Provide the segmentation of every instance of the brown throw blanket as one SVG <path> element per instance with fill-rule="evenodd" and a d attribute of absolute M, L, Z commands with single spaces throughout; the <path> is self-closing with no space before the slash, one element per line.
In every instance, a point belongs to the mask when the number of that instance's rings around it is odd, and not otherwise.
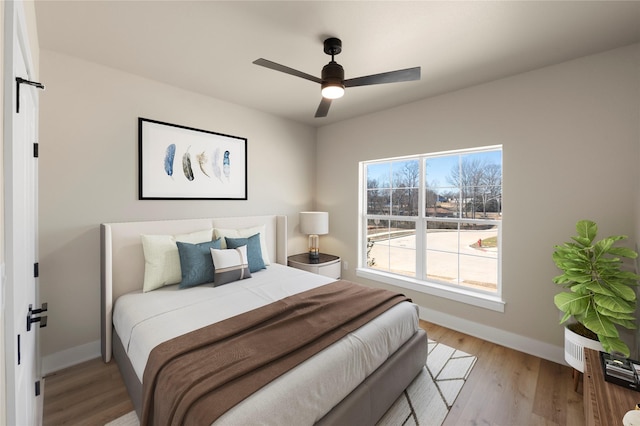
<path fill-rule="evenodd" d="M 395 292 L 367 287 L 342 280 L 289 297 L 265 306 L 189 333 L 158 345 L 151 353 L 143 375 L 143 404 L 141 425 L 209 425 L 232 407 L 268 383 L 395 305 L 409 299 Z"/>

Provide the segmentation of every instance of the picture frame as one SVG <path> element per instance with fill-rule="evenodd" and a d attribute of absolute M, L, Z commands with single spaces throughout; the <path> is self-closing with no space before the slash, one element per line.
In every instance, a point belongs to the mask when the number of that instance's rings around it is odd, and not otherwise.
<path fill-rule="evenodd" d="M 138 122 L 139 162 L 139 200 L 181 200 L 185 199 L 200 200 L 247 200 L 247 138 L 240 137 L 139 117 Z"/>

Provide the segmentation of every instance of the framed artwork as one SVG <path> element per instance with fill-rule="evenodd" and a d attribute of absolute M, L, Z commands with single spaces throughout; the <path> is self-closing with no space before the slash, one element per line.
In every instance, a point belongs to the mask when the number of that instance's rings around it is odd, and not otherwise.
<path fill-rule="evenodd" d="M 247 139 L 143 118 L 138 118 L 139 144 L 139 200 L 160 199 L 192 199 L 247 200 Z"/>

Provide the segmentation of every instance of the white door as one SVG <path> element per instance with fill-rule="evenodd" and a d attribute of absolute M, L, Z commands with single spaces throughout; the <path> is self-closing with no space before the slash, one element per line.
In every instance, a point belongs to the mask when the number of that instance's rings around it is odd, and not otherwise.
<path fill-rule="evenodd" d="M 39 388 L 38 323 L 30 324 L 31 331 L 27 331 L 30 304 L 33 309 L 39 309 L 36 274 L 37 252 L 37 160 L 34 154 L 34 145 L 37 141 L 38 91 L 36 87 L 23 83 L 18 86 L 17 77 L 33 81 L 29 48 L 21 2 L 6 1 L 5 6 L 5 22 L 4 115 L 4 196 L 5 234 L 4 238 L 6 267 L 5 310 L 6 414 L 6 422 L 10 425 L 37 425 L 42 423 L 42 397 Z"/>

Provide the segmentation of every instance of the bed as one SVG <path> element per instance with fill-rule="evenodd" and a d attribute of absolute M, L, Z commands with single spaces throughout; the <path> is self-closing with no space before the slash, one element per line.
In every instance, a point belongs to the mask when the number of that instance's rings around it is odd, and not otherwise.
<path fill-rule="evenodd" d="M 102 356 L 106 363 L 114 357 L 139 417 L 143 409 L 143 381 L 145 366 L 153 350 L 157 345 L 209 324 L 233 318 L 241 312 L 268 307 L 274 301 L 338 284 L 326 277 L 287 267 L 287 216 L 258 216 L 110 223 L 101 224 L 101 300 Z M 375 424 L 425 365 L 427 353 L 426 333 L 418 327 L 417 307 L 409 302 L 401 302 L 269 383 L 225 412 L 213 424 L 333 424 L 368 425 Z M 206 230 L 216 232 L 251 231 L 260 230 L 260 242 L 265 268 L 251 274 L 251 278 L 216 287 L 208 284 L 179 289 L 177 285 L 169 285 L 146 292 L 141 291 L 145 282 L 145 256 L 141 236 L 167 236 L 193 234 Z"/>

